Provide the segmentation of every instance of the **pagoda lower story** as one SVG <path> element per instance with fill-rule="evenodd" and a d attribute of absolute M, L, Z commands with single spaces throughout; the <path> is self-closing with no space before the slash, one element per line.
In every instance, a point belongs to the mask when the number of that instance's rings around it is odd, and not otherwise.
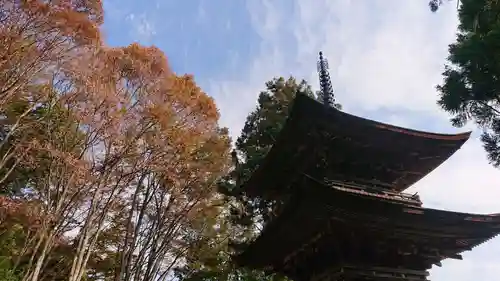
<path fill-rule="evenodd" d="M 355 188 L 322 184 L 304 175 L 297 189 L 295 198 L 291 198 L 277 218 L 266 226 L 262 234 L 236 259 L 239 264 L 253 268 L 286 275 L 296 281 L 379 280 L 394 281 L 398 280 L 419 281 L 429 280 L 428 270 L 434 265 L 440 266 L 443 259 L 462 259 L 460 253 L 471 249 L 496 235 L 500 230 L 500 216 L 476 215 L 427 209 L 412 203 L 412 195 L 398 194 L 407 200 L 407 204 L 396 200 L 390 201 L 390 195 L 372 195 Z"/>
<path fill-rule="evenodd" d="M 306 96 L 297 96 L 288 119 L 274 146 L 242 189 L 248 197 L 262 198 L 281 202 L 272 220 L 267 223 L 259 236 L 242 252 L 235 256 L 236 263 L 243 267 L 262 270 L 269 273 L 280 273 L 296 281 L 424 281 L 429 280 L 428 270 L 433 266 L 440 266 L 443 259 L 462 259 L 461 254 L 490 239 L 500 233 L 500 216 L 462 213 L 423 208 L 419 196 L 402 193 L 404 190 L 425 176 L 446 160 L 462 146 L 469 137 L 470 133 L 453 135 L 437 134 L 407 129 L 357 117 L 324 105 Z"/>

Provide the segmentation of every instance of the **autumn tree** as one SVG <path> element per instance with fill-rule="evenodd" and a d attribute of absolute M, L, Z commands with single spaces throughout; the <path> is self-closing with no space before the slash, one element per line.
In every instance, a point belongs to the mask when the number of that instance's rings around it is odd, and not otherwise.
<path fill-rule="evenodd" d="M 21 280 L 22 274 L 29 264 L 37 238 L 37 234 L 42 224 L 42 219 L 40 215 L 40 202 L 9 198 L 5 196 L 0 196 L 0 280 Z M 73 252 L 73 247 L 70 239 L 59 235 L 56 240 L 51 254 L 45 261 L 40 279 L 45 281 L 66 280 L 67 275 Z"/>
<path fill-rule="evenodd" d="M 9 198 L 5 196 L 0 196 L 0 278 L 8 280 L 21 280 L 20 268 L 22 268 L 24 262 L 30 253 L 31 242 L 34 238 L 33 234 L 40 225 L 39 220 L 37 203 L 27 202 L 23 200 Z"/>
<path fill-rule="evenodd" d="M 17 223 L 18 218 L 11 215 L 0 223 L 0 229 L 15 226 L 18 232 L 5 233 L 19 244 L 1 251 L 9 256 L 11 251 L 19 253 L 8 259 L 10 272 L 25 281 L 52 280 L 156 280 L 169 276 L 173 268 L 184 262 L 189 253 L 219 226 L 214 221 L 221 213 L 221 196 L 216 191 L 216 183 L 229 167 L 229 139 L 226 130 L 218 126 L 219 115 L 214 101 L 198 88 L 191 76 L 176 76 L 170 69 L 163 53 L 155 47 L 146 48 L 135 44 L 121 48 L 107 48 L 101 44 L 99 30 L 102 19 L 102 6 L 100 1 L 36 1 L 4 1 L 0 15 L 0 115 L 0 183 L 8 200 L 16 199 L 16 205 L 2 200 L 0 207 L 12 208 L 9 215 L 23 209 L 17 206 L 36 207 L 36 219 L 30 227 Z M 27 223 L 34 218 L 26 217 Z"/>
<path fill-rule="evenodd" d="M 217 195 L 214 189 L 216 180 L 226 170 L 229 144 L 226 130 L 219 128 L 217 121 L 219 116 L 213 101 L 197 87 L 190 76 L 177 76 L 172 73 L 162 52 L 155 47 L 147 48 L 134 44 L 124 48 L 103 49 L 100 53 L 85 64 L 92 66 L 85 70 L 78 69 L 82 62 L 74 63 L 75 69 L 66 75 L 73 77 L 75 91 L 64 99 L 80 121 L 79 127 L 84 129 L 84 139 L 81 144 L 81 158 L 75 159 L 73 163 L 82 162 L 82 174 L 76 174 L 82 180 L 75 180 L 73 188 L 69 183 L 63 186 L 67 194 L 74 194 L 70 189 L 83 195 L 85 209 L 81 213 L 76 252 L 70 272 L 70 280 L 80 280 L 84 273 L 87 262 L 92 255 L 102 232 L 116 228 L 121 229 L 122 237 L 117 237 L 117 258 L 115 280 L 155 280 L 169 273 L 171 268 L 182 260 L 183 254 L 189 246 L 185 238 L 195 236 L 204 225 L 194 224 L 198 216 L 208 216 L 217 211 Z M 69 179 L 75 179 L 73 171 L 65 176 Z"/>
<path fill-rule="evenodd" d="M 30 92 L 30 87 L 38 85 L 39 79 L 52 76 L 57 66 L 70 59 L 84 47 L 100 44 L 99 26 L 102 22 L 102 3 L 98 1 L 58 1 L 26 0 L 19 1 L 11 0 L 2 0 L 0 10 L 0 76 L 0 108 L 12 100 Z"/>
<path fill-rule="evenodd" d="M 456 42 L 450 45 L 449 50 L 448 64 L 444 73 L 444 82 L 438 88 L 440 94 L 438 104 L 446 111 L 453 115 L 452 121 L 453 125 L 461 127 L 471 120 L 484 129 L 481 138 L 490 161 L 495 166 L 500 166 L 500 100 L 499 96 L 500 86 L 498 79 L 500 75 L 500 59 L 497 54 L 497 50 L 500 45 L 500 21 L 498 17 L 500 13 L 500 2 L 487 0 L 479 1 L 463 0 L 459 10 L 459 16 L 460 24 Z"/>
<path fill-rule="evenodd" d="M 33 173 L 29 186 L 30 197 L 41 202 L 41 227 L 36 231 L 31 257 L 24 268 L 24 280 L 37 280 L 46 275 L 45 270 L 59 238 L 71 231 L 76 232 L 72 255 L 66 257 L 73 260 L 67 273 L 70 280 L 79 280 L 85 275 L 89 260 L 105 259 L 106 252 L 116 253 L 113 273 L 115 280 L 152 280 L 169 274 L 174 266 L 181 262 L 185 253 L 194 241 L 201 240 L 203 229 L 213 226 L 199 223 L 200 216 L 205 218 L 218 214 L 219 200 L 214 183 L 227 168 L 229 141 L 226 130 L 219 127 L 217 123 L 219 116 L 213 100 L 201 91 L 190 76 L 177 76 L 172 73 L 162 52 L 155 48 L 145 48 L 135 44 L 125 48 L 103 48 L 96 53 L 83 56 L 63 68 L 65 87 L 48 87 L 57 92 L 52 102 L 37 109 L 51 116 L 33 125 L 29 132 L 33 134 L 32 149 L 23 159 L 32 160 L 22 164 L 33 168 L 41 166 L 46 168 Z M 115 236 L 115 244 L 101 245 L 100 234 L 122 229 L 122 235 Z M 50 133 L 41 135 L 42 129 Z M 81 65 L 91 66 L 81 70 Z"/>
<path fill-rule="evenodd" d="M 64 158 L 62 153 L 54 153 L 51 141 L 61 133 L 61 128 L 70 126 L 73 119 L 65 120 L 67 109 L 60 106 L 60 92 L 68 91 L 62 69 L 75 58 L 86 52 L 93 52 L 100 44 L 99 26 L 102 21 L 102 6 L 100 1 L 11 1 L 2 1 L 0 16 L 0 95 L 0 181 L 3 193 L 12 195 L 12 191 L 25 190 L 24 195 L 29 195 L 29 200 L 39 203 L 39 226 L 33 232 L 30 248 L 30 257 L 24 268 L 24 280 L 38 280 L 42 268 L 47 261 L 47 255 L 66 225 L 53 225 L 58 219 L 57 211 L 55 217 L 50 209 L 55 205 L 42 199 L 49 198 L 54 199 L 61 195 L 49 188 L 38 188 L 47 182 L 40 181 L 42 175 L 50 174 L 51 160 Z M 59 211 L 64 206 L 57 205 Z"/>
<path fill-rule="evenodd" d="M 153 280 L 167 276 L 173 267 L 182 261 L 183 254 L 198 238 L 199 231 L 210 226 L 200 222 L 199 217 L 208 218 L 217 214 L 218 200 L 215 190 L 215 182 L 227 168 L 229 141 L 226 131 L 217 126 L 218 114 L 213 100 L 201 91 L 190 76 L 177 77 L 165 72 L 148 82 L 146 73 L 140 76 L 144 85 L 135 84 L 145 88 L 136 92 L 143 92 L 144 96 L 138 96 L 138 105 L 143 104 L 142 120 L 130 128 L 144 132 L 136 144 L 136 152 L 145 163 L 138 167 L 130 191 L 130 198 L 123 207 L 127 212 L 125 219 L 125 235 L 121 247 L 119 269 L 116 280 Z M 136 45 L 125 51 L 142 64 L 151 58 L 152 67 L 158 59 L 150 55 L 160 51 L 150 50 L 149 58 L 147 52 L 141 55 Z M 130 82 L 134 81 L 134 77 L 130 77 Z"/>
<path fill-rule="evenodd" d="M 99 45 L 100 41 L 99 26 L 102 22 L 102 3 L 98 1 L 46 1 L 36 0 L 24 1 L 3 0 L 0 9 L 0 115 L 2 116 L 0 126 L 0 150 L 2 154 L 0 161 L 0 182 L 3 187 L 2 192 L 8 192 L 23 185 L 28 171 L 22 167 L 18 166 L 21 160 L 15 156 L 26 150 L 31 140 L 25 137 L 21 139 L 17 137 L 27 135 L 22 131 L 30 129 L 32 122 L 37 122 L 44 116 L 28 117 L 36 113 L 36 107 L 48 103 L 50 91 L 46 90 L 46 85 L 58 75 L 59 68 L 81 52 Z M 15 176 L 10 174 L 16 172 Z"/>

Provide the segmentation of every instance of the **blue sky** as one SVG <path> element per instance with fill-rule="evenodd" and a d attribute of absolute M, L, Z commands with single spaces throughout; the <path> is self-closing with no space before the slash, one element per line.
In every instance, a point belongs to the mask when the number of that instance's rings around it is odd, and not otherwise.
<path fill-rule="evenodd" d="M 318 50 L 322 50 L 328 58 L 337 99 L 348 112 L 391 123 L 430 131 L 455 132 L 471 129 L 475 131 L 474 137 L 452 158 L 412 188 L 421 195 L 426 206 L 466 212 L 494 213 L 500 211 L 500 173 L 489 165 L 477 137 L 477 130 L 472 126 L 459 130 L 449 126 L 448 116 L 437 107 L 435 86 L 442 80 L 441 74 L 447 53 L 447 45 L 454 40 L 457 24 L 456 7 L 453 3 L 446 5 L 436 14 L 429 13 L 426 0 L 414 1 L 388 0 L 261 0 L 244 1 L 226 0 L 145 1 L 133 0 L 105 0 L 105 20 L 104 31 L 109 45 L 126 45 L 135 41 L 148 45 L 153 44 L 165 51 L 174 72 L 194 74 L 199 85 L 216 100 L 222 115 L 222 124 L 229 127 L 233 136 L 237 136 L 248 112 L 254 108 L 257 96 L 266 81 L 276 76 L 293 76 L 306 79 L 317 89 L 316 62 Z M 431 280 L 438 281 L 498 280 L 500 270 L 500 238 L 464 254 L 464 261 L 445 261 L 442 267 L 431 270 Z"/>

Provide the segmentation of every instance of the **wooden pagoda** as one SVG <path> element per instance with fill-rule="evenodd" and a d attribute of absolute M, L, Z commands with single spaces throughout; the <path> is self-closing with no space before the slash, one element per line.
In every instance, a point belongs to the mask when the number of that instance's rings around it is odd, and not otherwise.
<path fill-rule="evenodd" d="M 428 280 L 428 269 L 446 259 L 462 259 L 460 254 L 492 238 L 500 232 L 500 216 L 460 213 L 424 208 L 417 195 L 406 194 L 402 192 L 440 165 L 463 145 L 469 137 L 470 133 L 452 135 L 431 133 L 407 129 L 362 118 L 345 113 L 300 94 L 295 100 L 288 119 L 275 144 L 259 167 L 245 184 L 244 189 L 247 195 L 280 201 L 280 207 L 271 221 L 267 223 L 259 237 L 234 259 L 241 266 L 283 274 L 296 281 L 367 281 L 371 280 L 398 281 L 408 280 L 419 281 Z"/>

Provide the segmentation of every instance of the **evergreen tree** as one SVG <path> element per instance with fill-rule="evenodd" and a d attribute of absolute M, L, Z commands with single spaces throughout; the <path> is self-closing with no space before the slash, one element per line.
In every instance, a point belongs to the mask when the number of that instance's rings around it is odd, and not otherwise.
<path fill-rule="evenodd" d="M 500 164 L 500 58 L 498 51 L 500 47 L 500 5 L 499 1 L 483 0 L 462 0 L 459 10 L 459 16 L 460 24 L 456 42 L 450 45 L 449 50 L 448 64 L 444 73 L 444 82 L 437 87 L 440 93 L 438 104 L 446 111 L 453 115 L 452 122 L 455 126 L 463 126 L 469 121 L 474 121 L 484 130 L 481 138 L 490 161 L 497 168 Z"/>
<path fill-rule="evenodd" d="M 242 184 L 247 181 L 271 148 L 283 127 L 288 116 L 292 102 L 297 94 L 304 94 L 311 97 L 315 97 L 310 85 L 305 81 L 298 82 L 292 77 L 287 79 L 281 78 L 276 78 L 266 83 L 266 90 L 261 92 L 258 98 L 258 104 L 255 110 L 248 115 L 244 126 L 240 135 L 236 141 L 235 148 L 233 152 L 233 159 L 235 163 L 235 170 L 221 183 L 221 192 L 235 200 L 237 208 L 232 210 L 233 218 L 236 223 L 247 227 L 251 225 L 262 225 L 269 220 L 272 202 L 268 202 L 260 199 L 252 199 L 245 195 L 245 191 L 240 189 Z"/>
<path fill-rule="evenodd" d="M 230 208 L 226 218 L 224 218 L 227 241 L 221 244 L 217 243 L 210 243 L 219 247 L 211 249 L 204 249 L 198 252 L 206 253 L 203 257 L 199 256 L 185 267 L 177 271 L 179 279 L 192 281 L 199 280 L 207 281 L 214 280 L 228 281 L 239 280 L 250 281 L 257 280 L 272 281 L 287 280 L 283 276 L 267 275 L 260 271 L 254 271 L 236 267 L 231 261 L 231 256 L 247 245 L 247 243 L 257 236 L 262 226 L 269 220 L 273 202 L 248 197 L 241 188 L 242 184 L 249 178 L 269 151 L 277 138 L 287 119 L 293 101 L 298 93 L 317 98 L 307 81 L 298 81 L 292 77 L 287 79 L 280 77 L 267 82 L 265 90 L 260 93 L 257 102 L 257 107 L 248 115 L 241 133 L 235 143 L 233 154 L 234 169 L 220 182 L 220 190 L 229 202 Z"/>

